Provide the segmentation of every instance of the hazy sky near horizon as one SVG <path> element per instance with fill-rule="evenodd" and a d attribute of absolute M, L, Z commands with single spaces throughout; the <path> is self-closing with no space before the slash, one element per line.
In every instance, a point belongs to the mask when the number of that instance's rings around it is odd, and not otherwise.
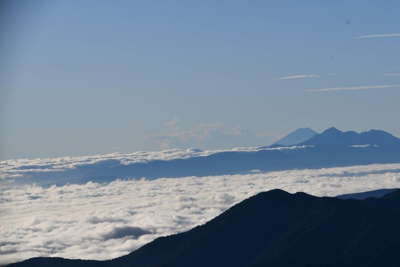
<path fill-rule="evenodd" d="M 400 137 L 398 119 L 400 112 L 400 67 L 399 63 L 400 33 L 400 1 L 126 1 L 62 1 L 56 0 L 20 1 L 2 1 L 0 36 L 4 41 L 0 45 L 0 99 L 0 159 L 27 157 L 43 157 L 159 149 L 177 147 L 218 148 L 269 144 L 295 128 L 310 127 L 318 131 L 333 126 L 343 130 L 383 129 Z"/>

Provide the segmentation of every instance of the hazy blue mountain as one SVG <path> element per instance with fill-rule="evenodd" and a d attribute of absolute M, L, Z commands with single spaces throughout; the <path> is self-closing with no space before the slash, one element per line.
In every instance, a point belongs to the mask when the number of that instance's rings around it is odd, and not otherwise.
<path fill-rule="evenodd" d="M 300 128 L 290 133 L 284 137 L 274 143 L 273 146 L 292 146 L 306 141 L 318 134 L 318 133 L 313 130 L 309 128 Z"/>
<path fill-rule="evenodd" d="M 395 191 L 400 190 L 396 188 L 391 188 L 393 189 L 379 189 L 370 191 L 355 193 L 346 194 L 337 196 L 337 198 L 344 199 L 358 199 L 360 200 L 370 198 L 380 198 L 385 196 Z"/>
<path fill-rule="evenodd" d="M 400 163 L 400 139 L 388 133 L 378 130 L 372 130 L 361 133 L 340 131 L 335 128 L 330 128 L 294 148 L 276 147 L 266 147 L 251 151 L 229 151 L 212 154 L 208 156 L 200 156 L 170 160 L 158 160 L 129 164 L 123 164 L 118 160 L 111 159 L 87 164 L 81 164 L 71 169 L 41 172 L 33 171 L 24 172 L 25 179 L 15 179 L 15 181 L 23 183 L 36 183 L 42 185 L 62 185 L 68 183 L 85 183 L 89 181 L 108 182 L 116 179 L 139 178 L 145 177 L 151 179 L 166 177 L 206 176 L 230 174 L 241 174 L 250 173 L 254 170 L 262 171 L 273 171 L 310 168 L 322 168 L 385 163 Z M 399 172 L 400 170 L 393 170 L 393 172 Z"/>
<path fill-rule="evenodd" d="M 312 196 L 304 193 L 290 194 L 280 189 L 258 194 L 236 205 L 214 219 L 187 232 L 160 238 L 125 256 L 107 261 L 83 261 L 47 258 L 31 259 L 18 264 L 9 265 L 15 267 L 36 266 L 102 266 L 159 267 L 163 266 L 178 267 L 228 266 L 233 267 L 259 267 L 263 266 L 286 267 L 328 266 L 335 267 L 364 267 L 399 266 L 398 255 L 400 247 L 400 190 L 393 191 L 381 198 L 359 200 Z"/>
<path fill-rule="evenodd" d="M 354 145 L 364 145 L 387 146 L 400 146 L 400 139 L 384 131 L 380 130 L 372 130 L 364 132 L 358 133 L 354 131 L 348 131 L 344 132 L 332 127 L 304 142 L 300 143 L 300 145 L 314 145 L 318 146 L 335 145 L 343 145 L 347 146 Z"/>

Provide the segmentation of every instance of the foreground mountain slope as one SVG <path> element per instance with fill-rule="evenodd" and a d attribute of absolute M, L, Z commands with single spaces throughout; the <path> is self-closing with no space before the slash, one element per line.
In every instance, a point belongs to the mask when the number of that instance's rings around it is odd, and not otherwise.
<path fill-rule="evenodd" d="M 258 266 L 291 267 L 321 266 L 362 267 L 399 266 L 398 253 L 400 246 L 400 191 L 394 191 L 385 197 L 377 199 L 355 200 L 345 200 L 337 198 L 319 198 L 302 193 L 290 194 L 281 190 L 272 190 L 252 197 L 238 204 L 204 225 L 195 228 L 185 233 L 159 238 L 128 255 L 113 260 L 100 262 L 90 261 L 76 261 L 47 258 L 32 259 L 12 266 L 117 266 L 146 267 L 221 266 L 254 267 Z"/>

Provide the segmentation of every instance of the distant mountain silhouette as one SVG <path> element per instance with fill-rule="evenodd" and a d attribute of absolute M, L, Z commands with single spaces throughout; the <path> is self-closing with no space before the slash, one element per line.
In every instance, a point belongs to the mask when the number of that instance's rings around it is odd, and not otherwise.
<path fill-rule="evenodd" d="M 182 159 L 166 160 L 158 160 L 129 164 L 123 164 L 118 160 L 111 159 L 88 164 L 82 164 L 71 169 L 40 172 L 36 171 L 24 172 L 24 176 L 30 179 L 14 179 L 18 183 L 36 183 L 43 186 L 52 185 L 75 184 L 79 184 L 91 181 L 100 182 L 109 182 L 116 179 L 141 178 L 154 179 L 164 177 L 208 176 L 252 173 L 253 169 L 263 172 L 296 169 L 311 169 L 385 163 L 400 163 L 400 139 L 384 131 L 374 130 L 361 133 L 340 131 L 335 128 L 330 128 L 295 147 L 265 147 L 255 151 L 230 151 L 215 153 L 208 156 L 201 156 Z M 391 170 L 398 173 L 400 170 Z"/>
<path fill-rule="evenodd" d="M 354 131 L 348 131 L 344 132 L 332 127 L 306 141 L 299 144 L 300 145 L 314 145 L 319 146 L 336 145 L 334 146 L 343 145 L 347 146 L 362 145 L 389 146 L 396 146 L 400 147 L 400 139 L 384 131 L 380 130 L 372 130 L 365 132 L 358 133 Z"/>
<path fill-rule="evenodd" d="M 14 267 L 37 266 L 90 266 L 171 267 L 218 267 L 224 266 L 235 267 L 259 267 L 263 266 L 284 267 L 323 267 L 399 267 L 398 253 L 400 249 L 400 190 L 394 191 L 381 198 L 361 200 L 317 197 L 302 193 L 290 194 L 281 190 L 273 190 L 258 194 L 234 206 L 216 218 L 187 232 L 166 237 L 162 237 L 125 256 L 107 261 L 83 261 L 54 258 L 35 258 L 10 266 Z"/>
<path fill-rule="evenodd" d="M 278 145 L 285 146 L 292 146 L 306 141 L 318 134 L 318 133 L 313 130 L 309 128 L 300 128 L 290 133 L 281 139 L 277 141 L 272 145 L 275 146 L 280 146 Z"/>
<path fill-rule="evenodd" d="M 380 198 L 386 196 L 395 191 L 400 190 L 395 188 L 394 188 L 392 189 L 381 189 L 363 192 L 346 194 L 337 196 L 337 198 L 344 199 L 358 199 L 360 200 L 370 198 Z"/>

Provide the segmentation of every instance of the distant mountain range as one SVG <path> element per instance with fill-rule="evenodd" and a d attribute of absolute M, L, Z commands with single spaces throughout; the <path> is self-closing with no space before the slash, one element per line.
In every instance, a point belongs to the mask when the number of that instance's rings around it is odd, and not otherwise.
<path fill-rule="evenodd" d="M 234 206 L 219 216 L 205 224 L 183 233 L 159 238 L 126 256 L 106 261 L 87 261 L 56 258 L 36 258 L 12 265 L 9 267 L 42 266 L 92 266 L 169 267 L 201 267 L 205 266 L 253 267 L 269 266 L 278 267 L 383 267 L 399 266 L 398 254 L 400 247 L 400 190 L 390 190 L 380 198 L 370 198 L 362 200 L 312 196 L 304 193 L 290 194 L 281 190 L 274 190 L 258 194 Z"/>
<path fill-rule="evenodd" d="M 317 135 L 318 133 L 313 130 L 309 128 L 300 128 L 290 133 L 281 139 L 277 141 L 272 145 L 274 146 L 292 146 L 306 141 Z"/>
<path fill-rule="evenodd" d="M 89 181 L 108 182 L 118 178 L 122 179 L 129 178 L 142 178 L 153 179 L 167 177 L 208 176 L 230 174 L 243 174 L 259 172 L 311 168 L 322 168 L 383 163 L 400 163 L 400 139 L 384 131 L 375 130 L 359 133 L 351 131 L 343 132 L 335 128 L 329 128 L 321 133 L 313 136 L 308 140 L 293 146 L 274 145 L 247 151 L 231 151 L 219 152 L 205 156 L 198 156 L 168 160 L 154 160 L 129 164 L 124 164 L 117 160 L 111 159 L 88 164 L 81 164 L 65 170 L 48 170 L 44 171 L 34 170 L 28 171 L 24 169 L 22 174 L 28 179 L 14 179 L 24 183 L 29 182 L 44 185 L 62 185 L 68 183 L 85 183 Z M 300 130 L 299 132 L 311 132 L 307 130 Z"/>
<path fill-rule="evenodd" d="M 394 147 L 392 146 L 400 147 L 400 139 L 384 131 L 380 130 L 372 130 L 364 132 L 358 133 L 354 131 L 349 131 L 343 132 L 333 127 L 326 130 L 320 134 L 318 134 L 303 142 L 298 143 L 298 145 L 328 146 L 358 146 L 362 145 L 379 146 L 387 146 Z"/>

